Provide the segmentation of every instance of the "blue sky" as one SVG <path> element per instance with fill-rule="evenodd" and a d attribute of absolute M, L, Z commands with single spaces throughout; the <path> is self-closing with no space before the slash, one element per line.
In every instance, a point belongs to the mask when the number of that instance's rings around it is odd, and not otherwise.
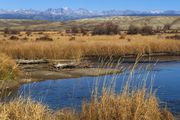
<path fill-rule="evenodd" d="M 30 8 L 38 10 L 43 10 L 49 8 L 54 8 L 67 7 L 75 9 L 78 8 L 86 8 L 92 10 L 108 10 L 112 9 L 123 10 L 128 10 L 126 9 L 133 10 L 139 10 L 143 11 L 148 10 L 180 10 L 180 0 L 0 0 L 0 9 L 30 9 Z"/>

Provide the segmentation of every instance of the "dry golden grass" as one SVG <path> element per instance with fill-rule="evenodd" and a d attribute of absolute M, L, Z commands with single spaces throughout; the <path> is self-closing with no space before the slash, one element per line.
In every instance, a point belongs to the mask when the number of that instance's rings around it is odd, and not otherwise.
<path fill-rule="evenodd" d="M 91 103 L 83 103 L 82 110 L 80 117 L 83 120 L 173 120 L 176 118 L 172 115 L 173 114 L 166 109 L 168 108 L 163 108 L 159 106 L 159 102 L 155 94 L 152 90 L 152 86 L 149 88 L 147 84 L 147 78 L 150 77 L 149 74 L 150 73 L 144 74 L 142 78 L 136 78 L 138 79 L 138 83 L 137 87 L 135 84 L 130 84 L 137 79 L 133 77 L 134 71 L 137 66 L 138 62 L 141 58 L 139 56 L 136 60 L 136 62 L 129 72 L 125 85 L 123 87 L 122 92 L 118 93 L 118 94 L 114 92 L 115 90 L 115 86 L 110 87 L 110 85 L 107 85 L 107 87 L 103 87 L 102 90 L 102 94 L 99 98 L 96 90 L 95 89 L 95 94 L 92 98 L 90 102 Z M 151 67 L 147 66 L 147 69 Z"/>
<path fill-rule="evenodd" d="M 116 95 L 112 93 L 104 92 L 100 99 L 99 100 L 93 99 L 87 104 L 88 103 L 83 104 L 82 111 L 82 112 L 78 114 L 74 112 L 70 111 L 59 111 L 55 112 L 50 110 L 45 106 L 39 103 L 33 101 L 29 99 L 30 100 L 20 100 L 20 99 L 12 101 L 8 103 L 1 103 L 0 106 L 0 119 L 3 120 L 173 120 L 175 119 L 171 113 L 166 109 L 161 109 L 159 106 L 158 100 L 157 99 L 154 95 L 150 95 L 143 90 L 137 90 L 127 94 L 127 93 L 124 92 L 118 95 Z"/>
<path fill-rule="evenodd" d="M 0 53 L 0 80 L 12 80 L 16 79 L 16 78 L 19 74 L 20 72 L 16 64 L 16 62 L 6 55 L 2 53 Z"/>
<path fill-rule="evenodd" d="M 81 113 L 77 114 L 73 112 L 69 111 L 60 111 L 55 112 L 50 110 L 45 106 L 39 103 L 34 102 L 31 100 L 15 100 L 8 103 L 0 103 L 0 120 L 173 120 L 174 118 L 172 114 L 168 110 L 160 108 L 159 103 L 157 99 L 154 94 L 148 93 L 145 88 L 142 89 L 134 90 L 126 92 L 126 89 L 121 93 L 117 95 L 111 92 L 104 91 L 102 95 L 99 99 L 95 98 L 91 99 L 90 103 L 84 103 L 82 109 Z M 165 52 L 169 52 L 171 53 L 180 51 L 180 41 L 172 40 L 160 39 L 155 36 L 142 36 L 138 35 L 130 36 L 126 36 L 125 39 L 119 39 L 119 36 L 76 36 L 76 39 L 73 41 L 69 41 L 70 36 L 60 36 L 57 34 L 53 33 L 47 34 L 55 41 L 51 42 L 36 42 L 35 40 L 38 35 L 34 33 L 31 37 L 28 37 L 29 41 L 20 41 L 22 40 L 14 41 L 7 40 L 1 41 L 0 47 L 0 51 L 14 58 L 31 59 L 46 58 L 50 59 L 69 58 L 74 58 L 78 59 L 84 56 L 89 56 L 93 55 L 100 56 L 120 56 L 130 54 L 148 53 Z M 0 70 L 1 74 L 0 79 L 8 80 L 13 79 L 17 76 L 19 71 L 14 61 L 13 62 L 10 58 L 3 54 L 0 54 Z M 25 37 L 24 33 L 21 37 Z"/>
<path fill-rule="evenodd" d="M 180 52 L 180 41 L 176 40 L 165 39 L 165 37 L 160 38 L 159 39 L 157 35 L 150 36 L 132 35 L 126 35 L 124 39 L 120 39 L 120 35 L 108 36 L 75 36 L 75 40 L 71 41 L 70 42 L 71 36 L 62 36 L 58 33 L 51 32 L 47 32 L 42 34 L 34 33 L 33 32 L 31 36 L 27 36 L 25 33 L 21 33 L 21 36 L 20 36 L 18 41 L 10 41 L 8 37 L 4 38 L 7 40 L 1 40 L 0 48 L 0 52 L 1 51 L 14 58 L 29 59 L 33 59 L 46 58 L 50 59 L 73 58 L 80 58 L 86 56 L 116 56 L 118 57 L 126 55 L 131 55 L 131 54 L 135 55 L 140 54 L 163 53 L 173 53 Z M 49 42 L 37 42 L 35 39 L 45 35 L 47 35 L 55 41 Z M 20 39 L 26 38 L 24 37 L 28 38 L 27 42 Z M 3 37 L 1 34 L 1 38 L 3 38 Z"/>
<path fill-rule="evenodd" d="M 33 101 L 29 99 L 27 100 L 18 99 L 13 101 L 12 101 L 8 103 L 1 103 L 0 106 L 0 120 L 78 120 L 78 116 L 76 115 L 72 112 L 61 112 L 63 111 L 54 112 L 50 110 L 45 106 L 39 103 Z"/>
<path fill-rule="evenodd" d="M 48 120 L 45 118 L 49 117 L 47 113 L 48 113 L 47 108 L 42 105 L 38 103 L 35 103 L 29 100 L 25 101 L 20 100 L 16 100 L 14 101 L 13 101 L 9 103 L 1 104 L 0 109 L 0 119 L 3 120 Z"/>
<path fill-rule="evenodd" d="M 84 104 L 83 107 L 82 111 L 81 116 L 83 120 L 172 120 L 174 119 L 172 114 L 168 111 L 165 109 L 160 109 L 158 102 L 156 97 L 152 95 L 148 95 L 144 90 L 139 90 L 126 94 L 128 93 L 123 93 L 119 95 L 111 94 L 104 92 L 102 96 L 99 101 L 95 101 L 95 100 L 92 101 L 88 104 Z"/>

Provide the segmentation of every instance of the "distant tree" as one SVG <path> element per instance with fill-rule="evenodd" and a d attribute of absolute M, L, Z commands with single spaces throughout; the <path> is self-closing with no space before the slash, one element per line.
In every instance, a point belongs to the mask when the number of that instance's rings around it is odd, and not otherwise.
<path fill-rule="evenodd" d="M 106 23 L 101 23 L 101 24 L 96 26 L 93 31 L 93 35 L 105 35 L 118 34 L 119 32 L 119 26 L 116 24 L 112 22 L 104 22 Z"/>
<path fill-rule="evenodd" d="M 86 35 L 88 31 L 84 28 L 82 27 L 80 27 L 80 32 L 84 35 Z"/>
<path fill-rule="evenodd" d="M 106 30 L 105 26 L 100 26 L 103 24 L 96 26 L 94 29 L 92 34 L 95 35 L 99 34 L 98 35 L 106 34 L 106 32 L 105 28 Z"/>
<path fill-rule="evenodd" d="M 153 35 L 154 34 L 153 27 L 151 26 L 145 26 L 141 28 L 140 33 L 143 35 Z"/>
<path fill-rule="evenodd" d="M 160 33 L 162 31 L 162 27 L 161 26 L 157 26 L 155 31 L 156 33 Z"/>
<path fill-rule="evenodd" d="M 71 32 L 74 33 L 79 33 L 79 27 L 77 26 L 72 26 L 71 28 Z"/>
<path fill-rule="evenodd" d="M 136 34 L 140 33 L 140 28 L 136 26 L 132 25 L 130 25 L 128 30 L 128 34 Z"/>
<path fill-rule="evenodd" d="M 167 30 L 170 30 L 171 26 L 170 24 L 165 24 L 163 28 L 164 32 L 167 32 Z"/>
<path fill-rule="evenodd" d="M 4 34 L 10 34 L 10 32 L 9 28 L 5 28 L 4 30 Z"/>
<path fill-rule="evenodd" d="M 172 36 L 167 36 L 166 39 L 171 39 L 180 40 L 180 35 L 176 34 Z"/>
<path fill-rule="evenodd" d="M 107 34 L 118 34 L 119 33 L 119 29 L 118 25 L 115 24 L 111 22 L 108 22 L 107 25 Z"/>
<path fill-rule="evenodd" d="M 16 30 L 12 30 L 8 28 L 5 28 L 4 30 L 4 34 L 20 34 L 20 31 Z"/>

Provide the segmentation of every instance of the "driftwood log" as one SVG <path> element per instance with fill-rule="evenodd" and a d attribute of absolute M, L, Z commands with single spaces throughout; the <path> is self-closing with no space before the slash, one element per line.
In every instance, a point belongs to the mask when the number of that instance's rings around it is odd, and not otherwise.
<path fill-rule="evenodd" d="M 40 60 L 23 60 L 19 59 L 21 60 L 16 60 L 16 63 L 19 64 L 39 64 L 50 63 L 46 60 L 42 60 L 44 59 Z"/>
<path fill-rule="evenodd" d="M 53 65 L 53 68 L 58 69 L 67 69 L 80 68 L 90 68 L 91 66 L 91 65 L 84 63 L 82 63 L 78 64 L 73 62 L 71 63 L 60 63 Z"/>
<path fill-rule="evenodd" d="M 74 68 L 78 67 L 78 65 L 74 63 L 59 63 L 52 66 L 57 69 L 64 69 L 71 68 L 69 69 Z"/>

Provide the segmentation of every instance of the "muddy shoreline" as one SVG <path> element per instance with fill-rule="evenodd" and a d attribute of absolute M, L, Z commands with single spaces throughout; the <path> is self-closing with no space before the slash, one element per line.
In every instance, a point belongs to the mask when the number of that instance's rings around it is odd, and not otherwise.
<path fill-rule="evenodd" d="M 46 63 L 42 60 L 33 60 L 35 62 L 32 62 L 32 60 L 22 60 L 19 61 L 17 60 L 19 64 L 19 66 L 22 72 L 21 73 L 20 77 L 17 78 L 17 80 L 11 80 L 1 81 L 0 79 L 0 90 L 4 90 L 4 89 L 8 90 L 15 89 L 19 87 L 24 84 L 30 83 L 43 81 L 46 80 L 55 80 L 71 78 L 77 78 L 85 76 L 89 76 L 93 77 L 112 74 L 117 74 L 122 72 L 122 70 L 118 69 L 108 68 L 104 68 L 88 67 L 84 67 L 78 66 L 74 68 L 64 68 L 62 69 L 52 68 L 52 61 L 53 63 L 56 62 L 67 63 L 73 61 L 71 60 L 53 60 L 49 61 Z"/>
<path fill-rule="evenodd" d="M 149 54 L 139 55 L 139 59 L 140 58 L 138 62 L 141 63 L 146 63 L 161 62 L 165 62 L 180 61 L 180 52 L 176 52 L 178 53 L 155 53 Z M 137 57 L 138 56 L 133 54 L 131 55 L 127 55 L 119 57 L 113 56 L 108 57 L 106 56 L 87 56 L 83 59 L 86 60 L 91 60 L 89 61 L 94 62 L 98 60 L 108 61 L 110 59 L 114 62 L 122 61 L 120 62 L 125 63 L 135 63 Z"/>
<path fill-rule="evenodd" d="M 126 57 L 117 58 L 111 57 L 113 58 L 103 58 L 103 56 L 100 60 L 97 56 L 90 56 L 92 57 L 88 57 L 84 58 L 82 63 L 79 64 L 81 65 L 74 68 L 58 69 L 52 69 L 52 64 L 63 63 L 67 63 L 76 62 L 75 60 L 71 59 L 72 60 L 67 59 L 55 60 L 16 60 L 16 61 L 21 69 L 22 73 L 20 77 L 16 80 L 12 80 L 2 81 L 0 79 L 0 90 L 7 89 L 12 89 L 17 88 L 23 84 L 35 82 L 38 82 L 46 80 L 53 80 L 71 78 L 77 78 L 85 76 L 99 76 L 113 74 L 117 74 L 123 72 L 120 69 L 106 68 L 102 66 L 101 65 L 97 66 L 97 63 L 104 62 L 110 62 L 110 59 L 114 59 L 111 62 L 117 63 L 119 61 L 122 63 L 135 63 L 136 59 L 135 57 L 126 56 Z M 163 56 L 150 56 L 152 57 L 146 56 L 141 58 L 139 62 L 140 63 L 154 63 L 159 62 L 157 63 L 168 62 L 175 62 L 180 61 L 180 56 L 176 55 L 170 56 L 165 56 L 167 55 Z"/>

